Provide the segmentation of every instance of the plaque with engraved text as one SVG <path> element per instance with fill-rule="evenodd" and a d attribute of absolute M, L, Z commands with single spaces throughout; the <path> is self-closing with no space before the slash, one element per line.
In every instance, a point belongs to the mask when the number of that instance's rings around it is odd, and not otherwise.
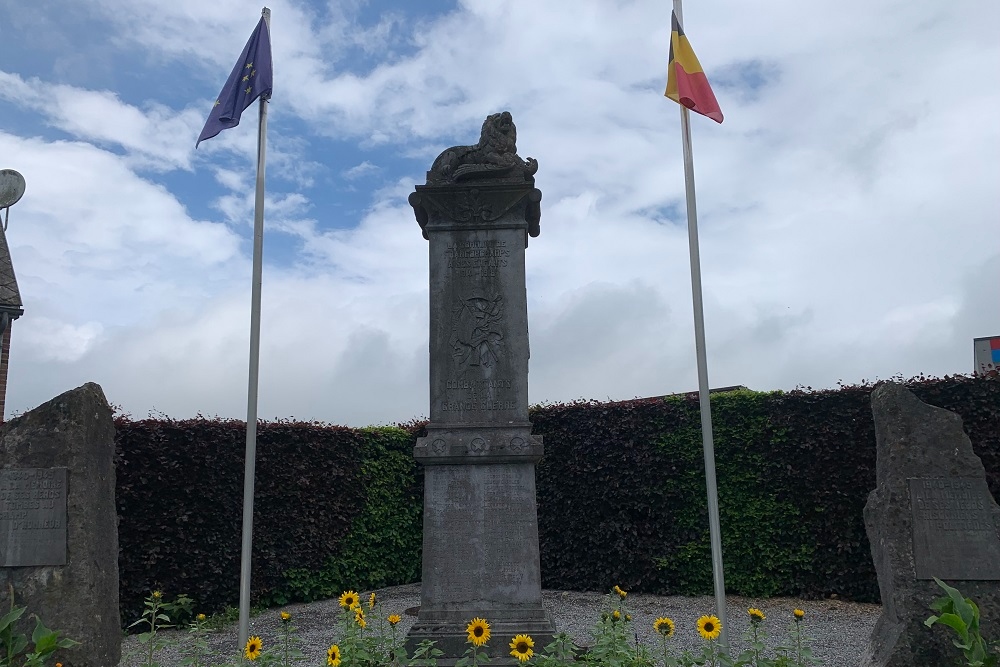
<path fill-rule="evenodd" d="M 0 566 L 8 567 L 29 566 L 65 565 L 67 561 L 67 468 L 46 468 L 12 469 L 0 469 Z"/>
<path fill-rule="evenodd" d="M 983 478 L 912 478 L 908 479 L 912 511 L 914 564 L 917 579 L 968 580 L 1000 580 L 1000 538 L 993 520 L 994 501 Z"/>

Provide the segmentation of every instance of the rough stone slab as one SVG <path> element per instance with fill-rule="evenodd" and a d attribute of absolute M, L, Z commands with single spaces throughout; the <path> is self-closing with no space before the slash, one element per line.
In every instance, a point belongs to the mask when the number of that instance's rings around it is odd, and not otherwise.
<path fill-rule="evenodd" d="M 73 649 L 59 650 L 54 657 L 66 667 L 116 667 L 121 657 L 121 632 L 119 598 L 117 512 L 115 500 L 114 429 L 111 409 L 99 384 L 86 383 L 0 426 L 0 467 L 7 469 L 44 468 L 66 468 L 68 472 L 66 503 L 67 557 L 65 565 L 0 568 L 0 609 L 9 609 L 9 584 L 13 585 L 16 604 L 39 616 L 45 625 L 82 644 Z M 29 636 L 33 625 L 26 622 L 24 626 Z"/>
<path fill-rule="evenodd" d="M 923 488 L 924 480 L 939 480 L 941 484 L 970 480 L 970 486 L 954 490 L 971 492 L 969 498 L 927 498 L 923 500 L 977 503 L 975 508 L 916 507 L 916 512 L 962 511 L 989 528 L 958 526 L 961 531 L 986 533 L 968 538 L 979 544 L 994 544 L 1000 534 L 1000 507 L 985 489 L 985 470 L 962 426 L 961 418 L 954 413 L 925 404 L 904 387 L 887 382 L 874 390 L 871 398 L 877 443 L 876 487 L 870 494 L 863 513 L 880 589 L 882 612 L 862 656 L 860 667 L 925 667 L 951 665 L 960 654 L 951 642 L 954 635 L 943 627 L 926 628 L 922 622 L 933 613 L 928 605 L 945 594 L 934 581 L 918 578 L 917 557 L 933 571 L 920 573 L 935 576 L 934 568 L 947 569 L 954 560 L 945 539 L 925 540 L 918 555 L 914 548 L 914 537 L 929 529 L 944 531 L 944 526 L 915 526 L 911 479 Z M 982 634 L 988 639 L 1000 637 L 1000 582 L 969 579 L 950 579 L 948 583 L 978 603 L 982 616 Z M 966 577 L 977 574 L 974 570 L 961 570 L 956 573 Z M 925 515 L 926 522 L 944 520 Z"/>

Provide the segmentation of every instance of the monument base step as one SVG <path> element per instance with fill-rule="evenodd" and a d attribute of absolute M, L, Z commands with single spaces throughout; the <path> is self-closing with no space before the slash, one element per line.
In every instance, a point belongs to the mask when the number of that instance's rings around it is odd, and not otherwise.
<path fill-rule="evenodd" d="M 521 664 L 516 658 L 510 655 L 510 643 L 517 634 L 529 635 L 533 641 L 533 650 L 537 656 L 553 641 L 556 628 L 547 612 L 543 612 L 543 617 L 519 621 L 512 620 L 492 621 L 487 617 L 490 628 L 490 638 L 486 645 L 480 649 L 481 653 L 489 655 L 489 666 Z M 412 656 L 421 641 L 428 640 L 435 642 L 434 648 L 441 650 L 445 654 L 437 658 L 437 667 L 453 667 L 472 645 L 468 641 L 467 627 L 472 617 L 459 621 L 417 621 L 408 633 L 405 646 L 408 655 Z"/>

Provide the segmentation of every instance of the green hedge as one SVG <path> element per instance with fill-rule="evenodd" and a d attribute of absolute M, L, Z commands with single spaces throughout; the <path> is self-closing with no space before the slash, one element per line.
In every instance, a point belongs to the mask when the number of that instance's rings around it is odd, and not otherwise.
<path fill-rule="evenodd" d="M 749 596 L 788 595 L 806 597 L 839 596 L 850 600 L 876 602 L 880 598 L 861 511 L 875 483 L 875 431 L 870 406 L 871 383 L 824 391 L 763 392 L 741 391 L 711 395 L 719 506 L 727 592 Z M 545 438 L 546 456 L 538 468 L 539 524 L 543 585 L 548 588 L 575 590 L 608 590 L 614 583 L 636 591 L 664 594 L 712 594 L 712 575 L 699 404 L 696 394 L 612 403 L 581 402 L 537 408 L 531 414 L 535 432 Z M 986 469 L 989 486 L 995 497 L 1000 489 L 1000 380 L 960 376 L 940 379 L 919 378 L 905 382 L 921 400 L 958 413 Z"/>
<path fill-rule="evenodd" d="M 532 407 L 533 432 L 544 437 L 546 455 L 536 469 L 542 586 L 555 589 L 607 591 L 615 583 L 629 590 L 662 594 L 711 594 L 712 576 L 699 404 L 696 394 L 612 403 L 580 402 Z M 742 391 L 711 395 L 727 592 L 749 596 L 839 597 L 877 603 L 878 590 L 861 512 L 875 481 L 875 438 L 869 400 L 873 385 L 867 383 L 823 391 L 764 392 Z M 266 605 L 331 597 L 349 586 L 359 590 L 418 581 L 420 570 L 423 476 L 411 453 L 416 438 L 424 433 L 423 422 L 389 428 L 348 429 L 313 423 L 283 421 L 259 424 L 251 600 Z M 245 427 L 237 420 L 132 420 L 119 416 L 116 423 L 122 621 L 129 623 L 141 612 L 142 598 L 154 589 L 191 595 L 206 614 L 238 603 Z M 906 383 L 922 401 L 959 413 L 986 470 L 991 493 L 1000 494 L 1000 380 L 959 376 L 940 379 L 918 378 Z"/>
<path fill-rule="evenodd" d="M 252 562 L 252 601 L 256 604 L 272 604 L 330 594 L 346 586 L 368 586 L 413 582 L 419 577 L 421 534 L 422 478 L 412 457 L 413 431 L 400 428 L 349 429 L 310 423 L 281 421 L 258 424 Z M 153 590 L 193 596 L 202 612 L 213 613 L 238 603 L 242 521 L 245 422 L 234 420 L 132 420 L 116 418 L 117 480 L 120 558 L 120 602 L 123 622 L 127 624 L 142 612 L 142 599 Z"/>

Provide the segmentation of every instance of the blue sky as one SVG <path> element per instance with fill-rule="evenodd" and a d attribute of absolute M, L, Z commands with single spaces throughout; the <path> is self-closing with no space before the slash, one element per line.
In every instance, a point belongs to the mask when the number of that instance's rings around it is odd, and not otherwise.
<path fill-rule="evenodd" d="M 532 402 L 623 399 L 697 388 L 677 106 L 664 98 L 670 3 L 659 1 L 282 2 L 271 3 L 275 82 L 269 115 L 260 415 L 359 425 L 404 421 L 427 414 L 427 249 L 406 199 L 441 149 L 475 141 L 485 115 L 508 109 L 517 123 L 519 154 L 538 158 L 543 230 L 527 250 Z M 973 337 L 1000 334 L 1000 123 L 999 7 L 994 3 L 875 0 L 818 3 L 707 0 L 685 4 L 685 27 L 727 117 L 724 125 L 692 117 L 711 385 L 780 390 L 881 378 L 970 372 Z M 249 109 L 241 125 L 193 148 L 209 110 L 259 17 L 260 6 L 238 1 L 44 0 L 0 5 L 0 166 L 22 172 L 28 191 L 11 212 L 7 236 L 26 314 L 14 325 L 6 413 L 15 415 L 86 381 L 100 382 L 110 401 L 134 415 L 245 417 L 256 117 Z"/>

